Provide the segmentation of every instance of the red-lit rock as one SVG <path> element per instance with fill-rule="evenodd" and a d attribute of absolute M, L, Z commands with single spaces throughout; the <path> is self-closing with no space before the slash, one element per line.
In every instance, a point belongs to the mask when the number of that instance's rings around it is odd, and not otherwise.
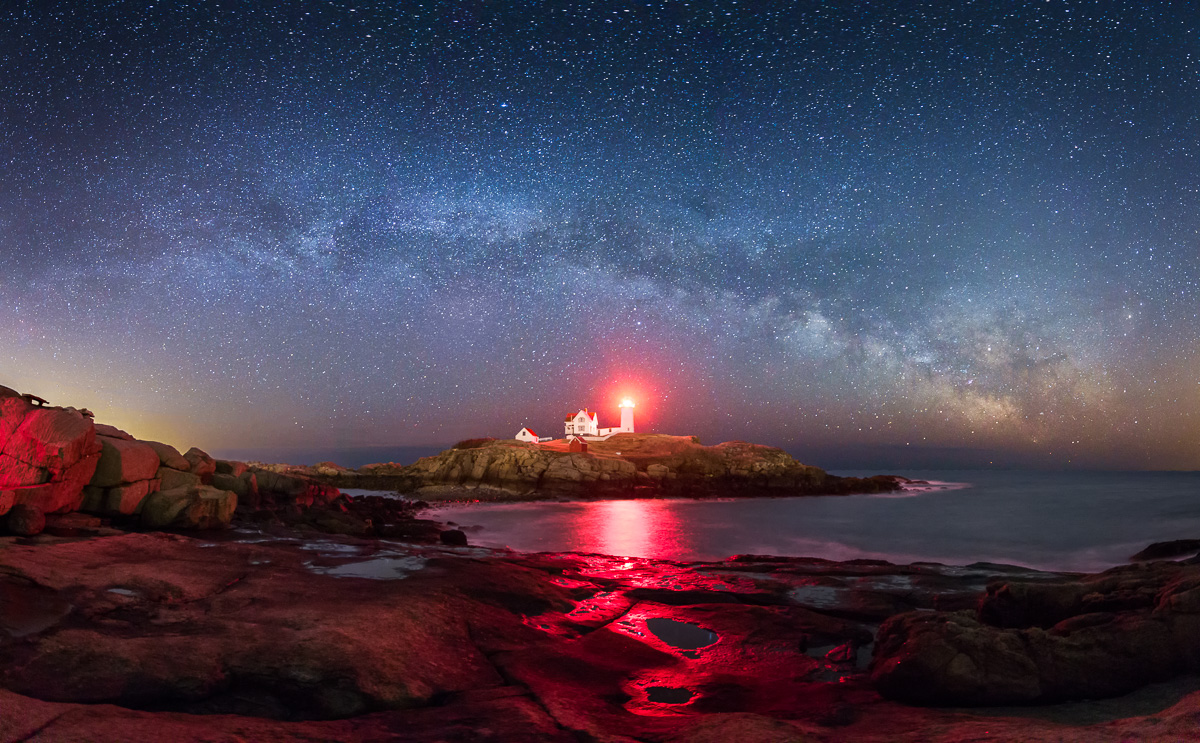
<path fill-rule="evenodd" d="M 95 426 L 97 435 L 128 441 L 134 441 L 135 437 L 123 430 L 111 425 L 97 423 Z"/>
<path fill-rule="evenodd" d="M 253 509 L 258 507 L 260 500 L 256 473 L 245 471 L 238 476 L 219 472 L 213 475 L 212 485 L 218 488 L 235 492 L 239 499 L 239 504 Z"/>
<path fill-rule="evenodd" d="M 314 555 L 231 543 L 216 552 L 185 536 L 132 534 L 120 537 L 7 549 L 9 567 L 48 588 L 71 591 L 79 606 L 49 632 L 32 634 L 22 648 L 0 643 L 0 683 L 7 689 L 46 700 L 101 703 L 202 712 L 248 712 L 265 716 L 328 719 L 425 704 L 451 692 L 497 687 L 504 682 L 474 643 L 464 617 L 469 602 L 433 581 L 415 585 L 319 575 L 305 566 Z M 106 569 L 79 571 L 80 564 L 95 560 Z M 520 629 L 518 621 L 497 615 L 492 621 Z"/>
<path fill-rule="evenodd" d="M 3 396 L 0 400 L 0 489 L 14 490 L 13 503 L 27 503 L 45 513 L 74 510 L 82 500 L 82 490 L 91 478 L 97 465 L 100 448 L 97 442 L 93 422 L 75 410 L 34 406 L 19 397 Z"/>
<path fill-rule="evenodd" d="M 239 477 L 250 468 L 246 463 L 238 461 L 222 460 L 216 460 L 216 473 L 230 475 L 236 478 Z"/>
<path fill-rule="evenodd" d="M 847 657 L 828 658 L 826 647 L 863 642 L 864 624 L 799 607 L 788 596 L 819 577 L 897 585 L 908 594 L 924 594 L 927 587 L 982 590 L 981 576 L 929 567 L 757 558 L 691 565 L 590 556 L 461 551 L 325 536 L 303 543 L 298 532 L 269 528 L 246 544 L 233 535 L 212 541 L 167 534 L 139 534 L 27 543 L 7 538 L 0 553 L 0 628 L 20 633 L 20 640 L 0 643 L 0 740 L 255 740 L 558 741 L 855 741 L 859 743 L 958 743 L 966 739 L 1074 743 L 1194 739 L 1200 694 L 1181 684 L 1134 703 L 1115 699 L 1096 723 L 1102 703 L 1017 714 L 913 707 L 881 699 Z M 987 627 L 985 633 L 1029 633 L 1038 649 L 1057 638 L 1074 647 L 1057 655 L 1070 665 L 1089 662 L 1114 633 L 1142 637 L 1145 631 L 1112 615 L 1078 615 L 1049 630 Z M 1158 603 L 1139 621 L 1163 623 L 1175 635 L 1198 634 L 1180 618 L 1197 619 L 1199 577 L 1179 571 L 1163 579 Z M 651 619 L 690 624 L 717 634 L 681 649 Z M 1038 675 L 1050 681 L 1072 675 L 1049 666 Z M 932 606 L 935 597 L 920 595 L 912 603 Z"/>
<path fill-rule="evenodd" d="M 154 448 L 140 441 L 123 439 L 106 436 L 98 436 L 102 449 L 100 460 L 90 484 L 94 486 L 107 488 L 138 481 L 154 479 L 160 464 L 159 457 Z"/>
<path fill-rule="evenodd" d="M 279 504 L 293 503 L 306 508 L 315 504 L 319 505 L 328 503 L 339 497 L 340 493 L 338 489 L 304 476 L 280 473 L 268 470 L 255 468 L 252 471 L 256 478 L 257 488 L 263 499 L 273 501 Z"/>
<path fill-rule="evenodd" d="M 183 456 L 189 462 L 190 468 L 190 472 L 200 477 L 203 483 L 207 484 L 211 483 L 212 476 L 216 471 L 216 460 L 203 451 L 195 447 L 191 447 Z"/>

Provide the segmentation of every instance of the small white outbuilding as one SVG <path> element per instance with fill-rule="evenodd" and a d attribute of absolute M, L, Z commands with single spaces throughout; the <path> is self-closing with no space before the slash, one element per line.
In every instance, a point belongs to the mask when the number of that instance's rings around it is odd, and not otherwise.
<path fill-rule="evenodd" d="M 514 438 L 519 441 L 534 443 L 539 443 L 540 439 L 536 433 L 527 427 L 523 427 L 516 435 Z"/>

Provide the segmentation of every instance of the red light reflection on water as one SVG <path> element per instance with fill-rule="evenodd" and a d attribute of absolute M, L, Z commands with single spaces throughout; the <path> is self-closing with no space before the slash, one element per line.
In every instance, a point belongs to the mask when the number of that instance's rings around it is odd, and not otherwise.
<path fill-rule="evenodd" d="M 695 545 L 669 502 L 652 500 L 615 500 L 594 502 L 572 514 L 568 522 L 566 532 L 572 535 L 572 551 L 661 559 L 689 559 L 695 552 Z"/>

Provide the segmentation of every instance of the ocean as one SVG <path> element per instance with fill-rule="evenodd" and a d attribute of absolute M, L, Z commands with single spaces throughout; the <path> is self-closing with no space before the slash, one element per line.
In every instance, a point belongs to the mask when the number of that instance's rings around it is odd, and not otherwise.
<path fill-rule="evenodd" d="M 956 565 L 991 561 L 1046 570 L 1093 572 L 1128 562 L 1129 556 L 1155 541 L 1200 537 L 1200 472 L 1075 472 L 966 470 L 904 472 L 907 477 L 930 481 L 932 485 L 892 495 L 704 500 L 678 499 L 456 504 L 438 507 L 430 517 L 462 526 L 473 544 L 525 551 L 570 551 L 683 561 L 720 560 L 735 554 L 805 556 L 839 560 L 863 558 L 902 563 L 925 561 Z M 882 474 L 873 472 L 837 472 L 844 475 Z"/>

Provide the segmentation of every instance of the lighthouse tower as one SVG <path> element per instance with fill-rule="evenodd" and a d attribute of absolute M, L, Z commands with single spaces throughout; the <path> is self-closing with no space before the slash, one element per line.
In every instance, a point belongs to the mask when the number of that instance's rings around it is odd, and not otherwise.
<path fill-rule="evenodd" d="M 635 406 L 632 400 L 626 398 L 619 405 L 621 412 L 620 432 L 634 432 L 634 420 L 633 409 Z"/>

